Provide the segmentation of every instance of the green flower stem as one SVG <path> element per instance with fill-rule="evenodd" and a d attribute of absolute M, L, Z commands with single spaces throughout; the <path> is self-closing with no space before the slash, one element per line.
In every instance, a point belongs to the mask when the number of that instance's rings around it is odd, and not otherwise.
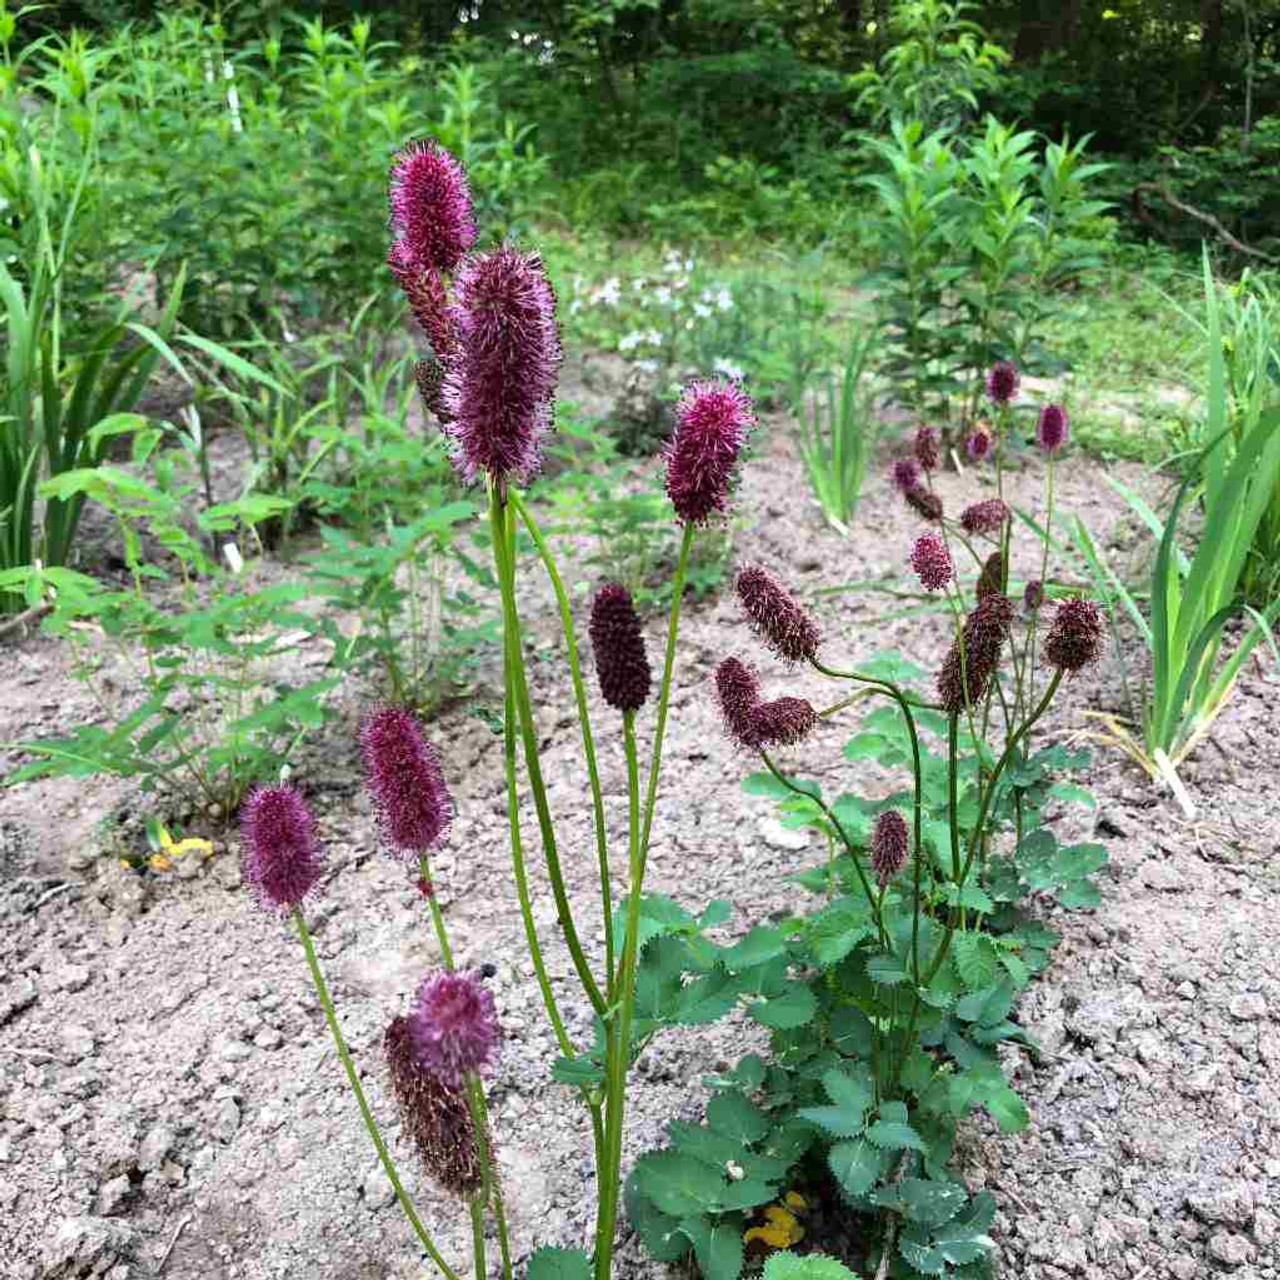
<path fill-rule="evenodd" d="M 668 712 L 684 582 L 695 527 L 690 523 L 685 523 L 673 586 L 673 594 L 669 614 L 667 640 L 657 716 L 644 810 L 643 834 L 640 843 L 639 877 L 642 881 L 646 867 L 650 836 L 655 807 L 662 748 Z"/>
<path fill-rule="evenodd" d="M 389 1181 L 404 1212 L 424 1249 L 446 1280 L 459 1280 L 457 1273 L 445 1262 L 419 1218 L 401 1183 L 396 1167 L 383 1140 L 369 1107 L 353 1062 L 340 1030 L 332 1001 L 319 966 L 314 947 L 301 910 L 295 907 L 293 915 L 306 956 L 312 979 L 317 991 L 333 1041 L 358 1104 L 363 1119 Z"/>
<path fill-rule="evenodd" d="M 608 1007 L 588 964 L 577 934 L 561 871 L 553 825 L 541 771 L 536 729 L 533 719 L 524 664 L 514 586 L 514 557 L 504 554 L 499 564 L 499 578 L 503 607 L 503 624 L 506 637 L 506 655 L 520 728 L 526 767 L 538 817 L 544 855 L 562 933 L 581 984 L 596 1013 L 602 1016 Z M 491 486 L 490 501 L 491 528 L 494 546 L 506 546 L 511 510 L 495 488 Z"/>
<path fill-rule="evenodd" d="M 471 1201 L 469 1207 L 472 1225 L 474 1261 L 476 1280 L 485 1280 L 487 1270 L 483 1221 L 483 1201 L 477 1198 Z"/>
<path fill-rule="evenodd" d="M 595 1280 L 609 1280 L 617 1212 L 627 1080 L 630 1064 L 630 1039 L 635 1001 L 635 974 L 637 959 L 643 870 L 639 794 L 639 771 L 633 710 L 623 712 L 624 739 L 628 781 L 629 815 L 629 891 L 619 984 L 621 989 L 607 1067 L 605 1163 L 598 1176 L 599 1199 L 596 1235 Z M 657 772 L 656 761 L 651 777 Z"/>
<path fill-rule="evenodd" d="M 421 879 L 432 888 L 426 895 L 436 936 L 441 949 L 443 963 L 446 971 L 453 971 L 454 963 L 445 925 L 434 890 L 428 858 L 425 853 L 420 856 L 419 868 Z"/>
<path fill-rule="evenodd" d="M 961 864 L 958 825 L 957 821 L 958 793 L 958 714 L 951 714 L 948 719 L 948 810 L 953 880 L 959 889 L 961 875 Z"/>
<path fill-rule="evenodd" d="M 553 558 L 540 530 L 523 500 L 514 490 L 508 490 L 508 497 L 524 524 L 540 555 L 557 599 L 577 707 L 592 795 L 598 861 L 600 872 L 606 955 L 606 993 L 612 1003 L 615 950 L 612 916 L 612 891 L 608 855 L 604 807 L 585 690 L 580 668 L 576 636 L 569 601 Z"/>

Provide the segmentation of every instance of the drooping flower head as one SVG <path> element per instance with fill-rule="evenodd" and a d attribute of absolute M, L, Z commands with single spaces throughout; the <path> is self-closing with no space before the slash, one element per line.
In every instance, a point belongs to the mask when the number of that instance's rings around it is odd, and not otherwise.
<path fill-rule="evenodd" d="M 793 745 L 805 739 L 817 725 L 819 718 L 816 711 L 807 700 L 793 696 L 786 696 L 767 702 L 763 702 L 757 707 L 754 718 L 754 732 L 757 745 L 762 747 L 772 745 L 784 746 Z"/>
<path fill-rule="evenodd" d="M 629 592 L 621 583 L 609 582 L 600 588 L 593 599 L 589 630 L 601 691 L 606 703 L 623 712 L 638 710 L 648 697 L 651 683 L 651 671 L 640 622 Z"/>
<path fill-rule="evenodd" d="M 1011 626 L 1014 610 L 1012 602 L 1003 593 L 994 593 L 983 598 L 965 620 L 959 637 L 953 643 L 938 674 L 937 685 L 941 703 L 949 714 L 962 714 L 967 705 L 975 705 L 980 702 L 997 667 L 1004 641 Z"/>
<path fill-rule="evenodd" d="M 920 425 L 914 438 L 913 451 L 915 460 L 924 471 L 932 471 L 938 467 L 940 459 L 940 434 L 937 428 L 930 425 Z"/>
<path fill-rule="evenodd" d="M 913 545 L 910 555 L 911 566 L 920 579 L 922 585 L 928 590 L 944 589 L 954 576 L 953 564 L 948 550 L 940 535 L 927 533 L 917 539 Z"/>
<path fill-rule="evenodd" d="M 444 778 L 438 754 L 417 720 L 405 707 L 385 706 L 368 715 L 361 728 L 360 741 L 368 788 L 376 808 L 384 839 L 395 850 L 403 854 L 421 855 L 434 847 L 452 820 L 453 806 Z"/>
<path fill-rule="evenodd" d="M 1096 602 L 1078 597 L 1061 600 L 1045 638 L 1043 652 L 1046 663 L 1068 673 L 1078 671 L 1096 660 L 1100 652 L 1103 635 L 1102 611 Z"/>
<path fill-rule="evenodd" d="M 664 449 L 666 468 L 665 487 L 680 520 L 687 524 L 702 525 L 714 515 L 727 512 L 730 487 L 744 443 L 755 422 L 754 410 L 748 393 L 734 383 L 724 379 L 696 381 L 686 387 L 677 406 L 675 431 Z"/>
<path fill-rule="evenodd" d="M 454 445 L 453 462 L 463 479 L 469 483 L 483 470 L 498 482 L 510 476 L 525 484 L 539 468 L 542 439 L 550 429 L 552 403 L 562 356 L 555 314 L 555 296 L 539 256 L 505 245 L 489 253 L 469 256 L 460 265 L 454 280 L 454 302 L 448 312 L 457 349 L 447 363 L 440 398 L 449 419 L 443 426 Z"/>
<path fill-rule="evenodd" d="M 242 876 L 266 909 L 284 914 L 296 908 L 317 886 L 323 874 L 314 818 L 300 793 L 290 785 L 256 787 L 245 800 L 240 814 L 243 845 Z"/>
<path fill-rule="evenodd" d="M 404 244 L 406 255 L 418 270 L 452 272 L 477 238 L 468 181 L 461 164 L 435 140 L 412 141 L 396 155 L 389 173 L 390 226 Z"/>
<path fill-rule="evenodd" d="M 983 535 L 997 532 L 1009 518 L 1010 512 L 1006 504 L 1000 498 L 992 498 L 969 505 L 962 513 L 959 521 L 963 529 L 970 534 Z"/>
<path fill-rule="evenodd" d="M 1052 454 L 1066 443 L 1069 433 L 1069 419 L 1064 407 L 1054 404 L 1048 404 L 1041 408 L 1037 425 L 1036 437 L 1038 445 L 1044 452 Z"/>
<path fill-rule="evenodd" d="M 499 1045 L 500 1033 L 493 996 L 477 972 L 458 971 L 430 973 L 420 984 L 414 1009 L 409 1016 L 410 1040 L 414 1058 L 421 1068 L 449 1088 L 459 1089 L 468 1073 L 481 1071 L 491 1065 Z"/>
<path fill-rule="evenodd" d="M 465 1092 L 446 1085 L 419 1065 L 413 1053 L 410 1019 L 397 1016 L 388 1027 L 382 1040 L 392 1091 L 401 1113 L 405 1131 L 416 1149 L 424 1170 L 447 1192 L 466 1198 L 482 1186 L 482 1173 L 472 1120 Z M 491 1134 L 485 1133 L 489 1152 L 493 1151 Z"/>
<path fill-rule="evenodd" d="M 965 439 L 965 452 L 970 461 L 976 463 L 983 461 L 990 454 L 992 446 L 992 436 L 985 428 L 978 428 Z"/>
<path fill-rule="evenodd" d="M 935 522 L 941 521 L 943 514 L 943 504 L 939 495 L 920 484 L 904 491 L 905 501 L 924 518 Z"/>
<path fill-rule="evenodd" d="M 1016 366 L 1007 361 L 997 361 L 987 374 L 986 387 L 988 398 L 994 403 L 1000 405 L 1009 403 L 1016 395 L 1019 387 L 1020 379 Z"/>
<path fill-rule="evenodd" d="M 444 282 L 439 272 L 423 269 L 414 257 L 412 251 L 402 238 L 391 243 L 387 257 L 387 263 L 406 296 L 415 317 L 429 338 L 433 353 L 442 366 L 446 363 L 456 347 Z"/>
<path fill-rule="evenodd" d="M 892 482 L 902 493 L 906 494 L 915 488 L 920 487 L 922 482 L 919 464 L 915 458 L 897 458 L 892 465 L 890 475 Z"/>
<path fill-rule="evenodd" d="M 987 557 L 975 585 L 975 597 L 979 602 L 991 595 L 1003 592 L 1005 585 L 1005 562 L 1001 552 L 997 551 Z"/>
<path fill-rule="evenodd" d="M 731 738 L 744 747 L 753 748 L 757 745 L 756 714 L 761 702 L 759 680 L 753 668 L 736 657 L 727 657 L 717 667 L 715 673 L 716 694 L 727 732 Z"/>
<path fill-rule="evenodd" d="M 899 811 L 890 808 L 878 815 L 874 828 L 871 846 L 871 866 L 882 889 L 902 868 L 908 859 L 909 839 L 907 823 Z"/>
<path fill-rule="evenodd" d="M 1030 580 L 1025 585 L 1023 599 L 1023 610 L 1028 613 L 1035 613 L 1043 603 L 1044 597 L 1043 583 L 1039 580 Z"/>
<path fill-rule="evenodd" d="M 746 566 L 739 572 L 736 582 L 737 595 L 753 632 L 781 657 L 792 662 L 815 659 L 821 640 L 820 626 L 790 593 L 762 566 Z"/>

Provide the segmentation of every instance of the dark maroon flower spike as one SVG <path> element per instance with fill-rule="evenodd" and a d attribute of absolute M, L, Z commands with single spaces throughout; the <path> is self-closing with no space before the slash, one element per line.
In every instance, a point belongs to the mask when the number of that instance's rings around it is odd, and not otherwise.
<path fill-rule="evenodd" d="M 871 846 L 871 866 L 876 875 L 879 885 L 883 889 L 907 862 L 909 842 L 907 822 L 897 810 L 887 810 L 878 816 L 874 828 Z"/>
<path fill-rule="evenodd" d="M 742 746 L 753 749 L 758 745 L 756 715 L 761 702 L 759 680 L 753 668 L 736 657 L 728 657 L 715 668 L 715 682 L 717 698 L 728 735 Z"/>
<path fill-rule="evenodd" d="M 394 157 L 389 178 L 390 226 L 404 248 L 397 254 L 403 266 L 421 271 L 452 272 L 475 241 L 476 231 L 468 182 L 461 164 L 440 144 L 430 139 L 410 142 Z"/>
<path fill-rule="evenodd" d="M 1026 582 L 1023 598 L 1023 608 L 1026 613 L 1031 614 L 1036 612 L 1044 601 L 1044 592 L 1043 583 L 1037 579 Z"/>
<path fill-rule="evenodd" d="M 1103 635 L 1102 611 L 1096 602 L 1078 597 L 1061 600 L 1046 636 L 1043 651 L 1046 663 L 1064 672 L 1076 672 L 1095 661 L 1099 656 Z"/>
<path fill-rule="evenodd" d="M 410 1020 L 399 1016 L 387 1027 L 383 1044 L 392 1090 L 404 1123 L 404 1129 L 415 1148 L 425 1171 L 447 1192 L 465 1198 L 481 1189 L 483 1178 L 473 1124 L 465 1092 L 448 1086 L 422 1068 L 414 1057 Z M 487 1150 L 493 1154 L 492 1136 L 486 1132 Z"/>
<path fill-rule="evenodd" d="M 1038 445 L 1045 453 L 1052 454 L 1066 443 L 1069 433 L 1069 418 L 1064 408 L 1055 404 L 1048 404 L 1041 409 L 1038 420 L 1036 436 Z"/>
<path fill-rule="evenodd" d="M 962 714 L 967 706 L 980 702 L 997 667 L 1004 641 L 1012 623 L 1014 606 L 1007 596 L 997 593 L 984 597 L 963 623 L 962 634 L 964 650 L 962 663 L 960 638 L 954 641 L 939 672 L 937 683 L 940 700 L 945 710 L 952 715 Z"/>
<path fill-rule="evenodd" d="M 921 485 L 905 490 L 904 495 L 906 502 L 925 519 L 936 522 L 941 521 L 943 514 L 943 506 L 941 498 L 935 493 Z"/>
<path fill-rule="evenodd" d="M 743 446 L 756 421 L 751 399 L 741 387 L 729 380 L 695 381 L 687 386 L 676 408 L 676 429 L 663 451 L 666 465 L 665 487 L 680 520 L 685 524 L 700 525 L 728 510 L 730 488 Z"/>
<path fill-rule="evenodd" d="M 938 467 L 940 459 L 940 434 L 937 428 L 929 425 L 921 425 L 918 429 L 914 440 L 913 449 L 915 460 L 924 471 L 933 471 Z"/>
<path fill-rule="evenodd" d="M 443 366 L 452 355 L 456 344 L 448 311 L 447 298 L 443 279 L 437 270 L 423 270 L 413 258 L 404 240 L 397 240 L 389 247 L 387 263 L 406 296 L 415 317 L 426 333 L 437 361 Z"/>
<path fill-rule="evenodd" d="M 891 480 L 895 487 L 905 495 L 922 486 L 922 480 L 919 462 L 914 458 L 898 458 L 893 462 L 890 473 Z"/>
<path fill-rule="evenodd" d="M 542 440 L 551 427 L 552 403 L 562 356 L 555 314 L 555 298 L 540 257 L 505 245 L 490 253 L 464 258 L 454 278 L 454 302 L 448 313 L 457 347 L 447 363 L 439 400 L 448 418 L 443 429 L 454 444 L 453 463 L 468 484 L 483 470 L 498 484 L 509 477 L 526 484 L 540 466 Z"/>
<path fill-rule="evenodd" d="M 971 505 L 962 512 L 960 522 L 963 529 L 970 534 L 979 535 L 996 533 L 1010 517 L 1010 510 L 1000 498 L 992 498 Z"/>
<path fill-rule="evenodd" d="M 461 1088 L 467 1075 L 483 1070 L 492 1064 L 498 1049 L 500 1034 L 493 993 L 485 986 L 478 973 L 460 971 L 432 973 L 420 983 L 415 1006 L 408 1019 L 413 1057 L 421 1069 L 451 1089 Z"/>
<path fill-rule="evenodd" d="M 998 551 L 992 553 L 985 561 L 975 585 L 975 596 L 978 601 L 983 601 L 986 597 L 1003 592 L 1005 587 L 1005 563 L 1002 554 Z"/>
<path fill-rule="evenodd" d="M 944 589 L 954 576 L 954 569 L 948 549 L 940 536 L 933 533 L 927 533 L 918 538 L 912 548 L 910 555 L 911 566 L 920 579 L 922 585 L 928 590 Z"/>
<path fill-rule="evenodd" d="M 620 583 L 608 582 L 600 588 L 593 599 L 589 630 L 601 691 L 606 703 L 624 713 L 637 711 L 648 698 L 651 684 L 651 671 L 640 622 L 629 593 Z"/>
<path fill-rule="evenodd" d="M 1020 379 L 1017 367 L 1007 361 L 997 361 L 988 373 L 986 380 L 986 389 L 988 398 L 997 405 L 1004 405 L 1013 400 L 1018 391 Z"/>
<path fill-rule="evenodd" d="M 361 727 L 360 740 L 367 785 L 374 802 L 384 838 L 392 848 L 406 855 L 423 855 L 438 842 L 452 819 L 453 805 L 443 775 L 437 751 L 427 739 L 419 722 L 406 708 L 389 705 L 370 714 Z"/>
<path fill-rule="evenodd" d="M 821 632 L 818 624 L 799 603 L 768 571 L 759 566 L 746 566 L 739 572 L 736 582 L 737 596 L 754 634 L 761 639 L 781 658 L 793 662 L 815 660 L 821 640 Z"/>
<path fill-rule="evenodd" d="M 965 452 L 971 462 L 978 463 L 986 459 L 991 451 L 993 441 L 990 433 L 983 428 L 978 428 L 965 439 Z"/>
<path fill-rule="evenodd" d="M 757 746 L 762 747 L 771 745 L 786 746 L 793 745 L 807 738 L 819 721 L 818 714 L 808 701 L 794 696 L 786 696 L 757 706 L 754 718 L 754 734 Z"/>
<path fill-rule="evenodd" d="M 242 875 L 264 908 L 284 915 L 297 908 L 319 883 L 323 872 L 313 816 L 299 792 L 292 786 L 257 787 L 248 795 L 241 809 L 241 828 L 243 844 Z"/>

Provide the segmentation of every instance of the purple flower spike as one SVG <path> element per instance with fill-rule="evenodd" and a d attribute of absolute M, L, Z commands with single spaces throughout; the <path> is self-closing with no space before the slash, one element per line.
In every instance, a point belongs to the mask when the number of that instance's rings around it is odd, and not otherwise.
<path fill-rule="evenodd" d="M 730 657 L 723 660 L 716 669 L 715 676 L 716 693 L 727 732 L 732 739 L 747 748 L 755 748 L 758 744 L 756 717 L 761 700 L 758 678 L 753 668 L 736 657 Z"/>
<path fill-rule="evenodd" d="M 298 907 L 321 880 L 322 869 L 314 819 L 300 793 L 291 786 L 256 787 L 247 797 L 241 809 L 241 826 L 244 848 L 242 866 L 242 878 L 250 885 L 264 908 L 284 914 Z"/>
<path fill-rule="evenodd" d="M 1009 518 L 1010 512 L 1006 504 L 1000 498 L 993 498 L 970 505 L 961 513 L 960 522 L 963 529 L 970 534 L 987 534 L 997 532 Z"/>
<path fill-rule="evenodd" d="M 871 866 L 882 889 L 905 865 L 908 857 L 909 839 L 907 823 L 898 810 L 887 810 L 878 816 L 875 824 L 871 846 Z"/>
<path fill-rule="evenodd" d="M 919 577 L 922 584 L 928 591 L 944 589 L 954 576 L 953 564 L 947 548 L 940 535 L 928 533 L 918 538 L 912 547 L 910 561 L 912 568 Z"/>
<path fill-rule="evenodd" d="M 443 280 L 438 271 L 421 267 L 404 239 L 393 242 L 388 252 L 387 263 L 406 296 L 415 317 L 429 338 L 436 358 L 443 365 L 453 353 L 456 345 L 447 306 L 447 299 Z"/>
<path fill-rule="evenodd" d="M 1005 562 L 1001 553 L 997 551 L 991 554 L 984 563 L 975 586 L 975 598 L 980 602 L 988 596 L 998 594 L 1004 591 L 1005 583 Z"/>
<path fill-rule="evenodd" d="M 792 662 L 815 659 L 821 640 L 821 632 L 818 624 L 789 592 L 763 567 L 749 566 L 741 569 L 736 582 L 736 592 L 753 632 L 781 657 Z"/>
<path fill-rule="evenodd" d="M 476 240 L 476 230 L 467 178 L 461 164 L 435 140 L 410 141 L 396 156 L 390 169 L 389 194 L 391 227 L 404 243 L 406 255 L 418 269 L 451 272 Z"/>
<path fill-rule="evenodd" d="M 383 1043 L 393 1094 L 401 1112 L 405 1130 L 416 1149 L 424 1170 L 448 1192 L 464 1198 L 481 1189 L 482 1173 L 467 1099 L 463 1091 L 448 1087 L 418 1064 L 413 1053 L 410 1019 L 399 1016 L 387 1027 Z M 486 1133 L 489 1152 L 493 1152 L 492 1137 Z"/>
<path fill-rule="evenodd" d="M 975 705 L 980 702 L 997 667 L 1004 641 L 1012 623 L 1014 607 L 1008 597 L 1000 593 L 994 593 L 983 598 L 964 622 L 960 637 L 952 645 L 939 672 L 937 683 L 941 703 L 949 714 L 962 715 L 967 705 Z M 961 638 L 963 642 L 963 662 L 961 651 Z"/>
<path fill-rule="evenodd" d="M 793 696 L 786 696 L 760 705 L 755 710 L 753 731 L 756 745 L 760 747 L 771 745 L 788 746 L 804 740 L 818 724 L 819 717 L 809 701 Z"/>
<path fill-rule="evenodd" d="M 1013 400 L 1018 391 L 1020 379 L 1017 367 L 1007 361 L 997 361 L 987 375 L 986 386 L 988 398 L 994 403 L 999 405 L 1006 404 Z"/>
<path fill-rule="evenodd" d="M 1102 613 L 1096 602 L 1078 597 L 1073 597 L 1061 601 L 1046 636 L 1043 650 L 1045 662 L 1065 672 L 1076 672 L 1095 661 L 1099 656 L 1103 634 Z"/>
<path fill-rule="evenodd" d="M 1035 613 L 1040 607 L 1044 599 L 1044 592 L 1043 583 L 1039 580 L 1031 580 L 1026 583 L 1023 599 L 1023 610 L 1028 613 Z"/>
<path fill-rule="evenodd" d="M 982 427 L 969 434 L 965 441 L 965 452 L 970 461 L 976 463 L 983 461 L 990 454 L 992 446 L 992 435 Z"/>
<path fill-rule="evenodd" d="M 361 727 L 360 740 L 368 787 L 377 810 L 384 839 L 396 851 L 421 856 L 438 842 L 452 819 L 453 805 L 444 779 L 438 755 L 416 718 L 405 708 L 390 705 L 373 712 Z"/>
<path fill-rule="evenodd" d="M 743 389 L 728 380 L 694 382 L 687 386 L 678 404 L 674 434 L 664 449 L 666 465 L 666 490 L 682 523 L 702 525 L 713 515 L 727 512 L 730 486 L 742 447 L 755 422 L 752 402 Z"/>
<path fill-rule="evenodd" d="M 1064 408 L 1055 404 L 1048 404 L 1041 409 L 1038 420 L 1036 436 L 1039 447 L 1048 454 L 1052 454 L 1066 443 L 1069 433 L 1069 418 Z"/>
<path fill-rule="evenodd" d="M 899 458 L 894 461 L 890 474 L 892 482 L 904 495 L 921 486 L 921 477 L 919 464 L 915 458 Z"/>
<path fill-rule="evenodd" d="M 476 972 L 437 972 L 426 977 L 419 987 L 416 1005 L 408 1020 L 414 1058 L 421 1069 L 447 1087 L 455 1090 L 461 1088 L 467 1075 L 488 1068 L 497 1053 L 500 1033 L 493 996 Z"/>
<path fill-rule="evenodd" d="M 938 467 L 940 459 L 940 434 L 937 428 L 929 425 L 923 425 L 918 428 L 914 441 L 913 448 L 915 460 L 924 471 L 932 471 Z"/>
<path fill-rule="evenodd" d="M 935 493 L 920 484 L 905 491 L 904 496 L 908 504 L 922 516 L 926 519 L 937 522 L 942 520 L 943 512 L 943 506 L 941 498 Z"/>
<path fill-rule="evenodd" d="M 648 698 L 651 682 L 651 671 L 640 622 L 629 592 L 618 582 L 603 584 L 593 599 L 589 630 L 601 691 L 606 703 L 623 712 L 638 710 Z"/>

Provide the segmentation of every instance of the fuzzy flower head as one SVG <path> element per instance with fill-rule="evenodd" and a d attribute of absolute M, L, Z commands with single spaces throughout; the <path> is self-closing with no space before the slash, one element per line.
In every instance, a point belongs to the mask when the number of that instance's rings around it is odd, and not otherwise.
<path fill-rule="evenodd" d="M 983 598 L 964 622 L 960 637 L 953 643 L 938 674 L 937 685 L 941 703 L 949 714 L 962 714 L 967 705 L 972 706 L 980 702 L 998 665 L 1003 644 L 1012 623 L 1015 606 L 1003 593 L 993 593 Z"/>
<path fill-rule="evenodd" d="M 965 439 L 965 453 L 971 462 L 978 463 L 986 459 L 990 454 L 993 442 L 991 434 L 985 428 L 978 428 Z"/>
<path fill-rule="evenodd" d="M 1069 419 L 1064 407 L 1054 404 L 1048 404 L 1041 409 L 1037 423 L 1036 438 L 1038 445 L 1045 453 L 1052 454 L 1066 443 L 1069 433 Z"/>
<path fill-rule="evenodd" d="M 444 1190 L 464 1198 L 481 1189 L 482 1173 L 466 1092 L 447 1086 L 420 1066 L 413 1053 L 410 1019 L 398 1016 L 388 1027 L 382 1041 L 392 1090 L 404 1123 L 404 1130 L 416 1149 L 424 1169 Z M 486 1136 L 490 1153 L 493 1149 L 491 1135 Z"/>
<path fill-rule="evenodd" d="M 415 317 L 427 335 L 435 358 L 442 365 L 448 361 L 456 345 L 449 314 L 446 290 L 442 276 L 434 270 L 423 270 L 405 241 L 401 239 L 393 242 L 388 252 L 387 263 L 403 291 Z M 429 406 L 438 413 L 434 403 Z"/>
<path fill-rule="evenodd" d="M 1095 661 L 1099 655 L 1103 636 L 1103 626 L 1101 609 L 1096 602 L 1078 597 L 1061 600 L 1045 638 L 1043 652 L 1046 663 L 1068 673 L 1078 671 Z"/>
<path fill-rule="evenodd" d="M 940 522 L 943 515 L 943 504 L 940 496 L 920 484 L 905 491 L 904 496 L 907 503 L 925 519 L 936 522 Z"/>
<path fill-rule="evenodd" d="M 761 703 L 756 709 L 754 717 L 754 733 L 757 745 L 761 747 L 772 745 L 785 746 L 793 745 L 805 739 L 817 725 L 819 716 L 808 700 L 792 696 L 785 696 L 769 702 Z"/>
<path fill-rule="evenodd" d="M 422 1070 L 450 1088 L 459 1089 L 468 1073 L 481 1071 L 492 1063 L 498 1048 L 500 1033 L 493 996 L 477 972 L 434 972 L 420 983 L 415 1007 L 409 1016 L 410 1040 L 414 1058 Z"/>
<path fill-rule="evenodd" d="M 539 468 L 542 439 L 551 428 L 551 408 L 562 356 L 555 314 L 555 296 L 539 256 L 505 245 L 490 253 L 466 257 L 456 273 L 449 319 L 457 350 L 448 362 L 439 398 L 448 419 L 443 428 L 454 444 L 453 465 L 468 484 L 483 470 L 498 483 L 509 476 L 525 484 Z"/>
<path fill-rule="evenodd" d="M 975 597 L 979 602 L 989 596 L 1003 592 L 1005 585 L 1005 563 L 1002 553 L 996 550 L 987 558 L 983 565 L 975 586 Z"/>
<path fill-rule="evenodd" d="M 743 746 L 753 748 L 759 745 L 756 730 L 756 713 L 761 703 L 759 680 L 753 668 L 736 657 L 725 658 L 717 667 L 714 676 L 717 698 L 728 736 Z"/>
<path fill-rule="evenodd" d="M 406 855 L 423 855 L 438 842 L 452 819 L 453 805 L 445 783 L 438 755 L 416 718 L 404 707 L 388 706 L 373 712 L 363 723 L 359 736 L 367 784 L 379 817 L 383 837 L 392 848 Z"/>
<path fill-rule="evenodd" d="M 1039 609 L 1044 599 L 1044 592 L 1043 583 L 1039 580 L 1030 580 L 1025 584 L 1023 599 L 1023 608 L 1026 613 L 1033 614 Z"/>
<path fill-rule="evenodd" d="M 909 840 L 907 823 L 900 812 L 892 809 L 881 813 L 876 819 L 871 846 L 871 866 L 876 875 L 881 889 L 905 866 L 908 856 Z"/>
<path fill-rule="evenodd" d="M 610 582 L 602 586 L 593 598 L 589 630 L 601 691 L 606 703 L 623 712 L 639 710 L 650 693 L 651 671 L 640 622 L 629 592 L 620 583 Z"/>
<path fill-rule="evenodd" d="M 911 567 L 920 579 L 922 585 L 928 590 L 941 590 L 951 581 L 954 575 L 952 560 L 945 544 L 940 536 L 934 533 L 926 533 L 915 541 L 910 554 Z"/>
<path fill-rule="evenodd" d="M 961 513 L 960 522 L 963 529 L 970 534 L 981 535 L 997 533 L 1009 518 L 1010 512 L 1006 504 L 1000 498 L 992 498 L 970 505 Z"/>
<path fill-rule="evenodd" d="M 240 814 L 243 845 L 242 875 L 266 910 L 285 914 L 298 907 L 320 882 L 322 871 L 314 818 L 299 792 L 293 786 L 256 787 L 245 800 Z"/>
<path fill-rule="evenodd" d="M 698 525 L 706 523 L 713 514 L 724 514 L 728 508 L 730 486 L 745 442 L 755 422 L 753 404 L 744 390 L 729 380 L 695 381 L 687 386 L 677 406 L 675 431 L 664 449 L 666 468 L 665 488 L 682 523 Z"/>
<path fill-rule="evenodd" d="M 929 425 L 922 425 L 918 428 L 913 445 L 914 459 L 924 471 L 932 471 L 938 467 L 940 459 L 940 434 L 937 428 Z"/>
<path fill-rule="evenodd" d="M 821 632 L 818 624 L 789 592 L 766 570 L 759 566 L 747 566 L 739 572 L 736 583 L 737 595 L 753 632 L 783 659 L 794 662 L 815 659 L 821 640 Z"/>
<path fill-rule="evenodd" d="M 430 139 L 411 142 L 396 155 L 391 167 L 389 179 L 390 225 L 404 245 L 408 256 L 420 270 L 452 271 L 477 238 L 467 177 L 460 163 L 440 144 Z"/>
<path fill-rule="evenodd" d="M 994 404 L 1001 405 L 1006 404 L 1013 400 L 1018 391 L 1020 379 L 1016 366 L 1007 361 L 997 361 L 987 374 L 986 383 L 987 396 Z"/>
<path fill-rule="evenodd" d="M 914 458 L 897 458 L 891 468 L 890 477 L 895 487 L 904 495 L 921 486 L 920 463 Z"/>

